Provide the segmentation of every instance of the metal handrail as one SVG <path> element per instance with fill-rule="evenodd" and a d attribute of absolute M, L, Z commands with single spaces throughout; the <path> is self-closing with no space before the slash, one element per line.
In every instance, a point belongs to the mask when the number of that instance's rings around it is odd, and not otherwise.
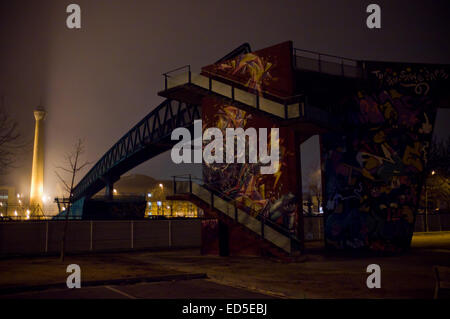
<path fill-rule="evenodd" d="M 188 64 L 189 65 L 185 65 L 181 67 L 179 67 L 177 68 L 166 72 L 161 75 L 169 75 L 167 74 L 172 73 L 179 70 L 187 68 L 190 70 L 190 65 Z"/>
<path fill-rule="evenodd" d="M 261 225 L 261 236 L 264 240 L 264 229 L 265 225 L 267 225 L 276 231 L 283 234 L 291 240 L 300 243 L 300 241 L 295 235 L 291 234 L 288 230 L 276 223 L 265 217 L 265 212 L 268 207 L 267 204 L 261 211 L 257 211 L 249 207 L 245 208 L 253 212 L 256 219 L 260 219 Z M 235 220 L 238 221 L 237 214 L 238 204 L 239 204 L 237 200 L 225 194 L 220 190 L 209 184 L 204 184 L 205 188 L 209 190 L 217 195 L 221 198 L 226 200 L 234 204 L 235 210 Z M 203 180 L 199 178 L 190 176 L 192 174 L 185 174 L 181 175 L 172 176 L 173 180 L 174 194 L 176 194 L 176 179 L 187 179 L 189 182 L 189 186 L 190 192 L 192 195 L 192 181 L 197 180 L 203 182 Z"/>
<path fill-rule="evenodd" d="M 317 57 L 317 64 L 318 72 L 323 73 L 322 66 L 322 62 L 333 63 L 341 66 L 341 75 L 345 77 L 345 71 L 344 66 L 348 67 L 352 67 L 362 72 L 358 75 L 364 78 L 365 74 L 365 64 L 358 60 L 343 57 L 334 55 L 326 54 L 318 52 L 303 49 L 293 48 L 294 66 L 297 67 L 301 66 L 297 66 L 297 61 L 296 57 L 307 59 L 314 59 L 296 53 L 301 52 L 316 55 Z M 322 57 L 327 57 L 339 60 L 337 61 L 331 61 L 323 60 Z M 345 65 L 344 61 L 353 62 L 354 65 L 346 64 Z"/>
<path fill-rule="evenodd" d="M 278 96 L 267 92 L 263 92 L 273 96 L 277 98 L 276 99 L 284 101 L 282 102 L 276 102 L 284 107 L 284 119 L 289 119 L 288 112 L 288 106 L 293 104 L 298 103 L 299 113 L 298 117 L 302 117 L 302 107 L 301 102 L 306 103 L 306 96 L 303 94 L 299 94 L 291 96 L 285 97 Z M 186 65 L 161 74 L 164 76 L 164 90 L 167 91 L 168 89 L 168 80 L 171 76 L 169 74 L 177 71 L 182 70 L 188 68 L 188 79 L 187 83 L 192 85 L 192 76 L 191 69 L 190 65 Z M 253 92 L 249 91 L 248 93 L 253 94 L 256 98 L 256 106 L 255 104 L 256 109 L 260 110 L 260 96 L 257 92 Z M 235 89 L 236 89 L 234 85 L 230 85 L 231 91 L 232 100 L 235 101 Z M 209 78 L 209 91 L 213 93 L 212 86 L 212 81 L 211 77 L 207 77 Z M 268 112 L 272 115 L 273 113 Z M 203 72 L 210 73 L 205 71 Z M 213 75 L 212 73 L 209 75 Z"/>
<path fill-rule="evenodd" d="M 188 74 L 189 78 L 188 83 L 191 83 L 191 67 L 189 64 L 166 72 L 162 74 L 164 76 L 165 80 L 165 89 L 167 92 L 168 86 L 168 78 L 172 76 L 168 75 L 177 71 L 182 70 L 187 68 L 188 70 Z"/>
<path fill-rule="evenodd" d="M 293 48 L 294 54 L 295 56 L 297 51 L 304 52 L 312 54 L 315 54 L 319 56 L 323 56 L 335 58 L 345 61 L 350 61 L 358 63 L 360 62 L 357 60 L 334 55 L 326 54 L 314 51 L 301 49 L 295 48 Z"/>

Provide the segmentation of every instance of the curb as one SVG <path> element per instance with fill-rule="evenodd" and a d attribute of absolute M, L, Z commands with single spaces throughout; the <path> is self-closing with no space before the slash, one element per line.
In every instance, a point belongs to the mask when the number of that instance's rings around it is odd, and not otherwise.
<path fill-rule="evenodd" d="M 204 279 L 208 278 L 206 273 L 194 273 L 190 274 L 183 274 L 171 275 L 148 277 L 142 277 L 128 278 L 118 279 L 102 280 L 90 281 L 82 282 L 82 287 L 91 287 L 109 285 L 126 285 L 139 283 L 144 282 L 178 281 L 186 280 L 199 279 Z M 29 292 L 46 290 L 53 289 L 62 289 L 67 288 L 67 284 L 58 283 L 54 284 L 10 287 L 0 288 L 0 295 L 6 295 L 25 292 Z"/>

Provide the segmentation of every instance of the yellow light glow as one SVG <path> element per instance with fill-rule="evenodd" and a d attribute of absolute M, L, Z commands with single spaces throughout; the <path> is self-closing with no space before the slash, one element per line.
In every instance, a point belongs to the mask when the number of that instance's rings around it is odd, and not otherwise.
<path fill-rule="evenodd" d="M 163 184 L 159 184 L 159 187 L 163 188 Z"/>
<path fill-rule="evenodd" d="M 17 211 L 14 212 L 15 216 L 18 216 Z"/>
<path fill-rule="evenodd" d="M 432 174 L 433 175 L 435 175 L 435 171 L 433 169 Z"/>

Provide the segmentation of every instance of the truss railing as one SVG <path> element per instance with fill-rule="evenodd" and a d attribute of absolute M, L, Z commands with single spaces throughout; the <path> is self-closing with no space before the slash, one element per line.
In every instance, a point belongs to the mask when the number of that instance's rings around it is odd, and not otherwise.
<path fill-rule="evenodd" d="M 140 121 L 115 144 L 111 147 L 74 188 L 72 202 L 82 197 L 94 183 L 100 180 L 105 180 L 113 168 L 128 158 L 142 151 L 151 145 L 159 142 L 170 135 L 173 129 L 180 127 L 187 127 L 193 124 L 194 120 L 201 119 L 201 115 L 200 106 L 167 100 L 158 106 Z M 106 185 L 103 185 L 98 191 Z"/>

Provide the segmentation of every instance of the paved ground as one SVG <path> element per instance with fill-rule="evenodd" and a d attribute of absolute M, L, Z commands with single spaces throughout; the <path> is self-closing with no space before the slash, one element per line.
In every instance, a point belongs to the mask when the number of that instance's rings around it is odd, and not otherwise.
<path fill-rule="evenodd" d="M 433 265 L 450 266 L 450 232 L 429 234 L 418 234 L 414 237 L 411 250 L 401 255 L 393 256 L 361 256 L 338 253 L 328 254 L 316 247 L 306 254 L 301 262 L 291 263 L 281 263 L 275 260 L 253 257 L 230 257 L 202 256 L 196 251 L 148 253 L 143 253 L 129 257 L 159 265 L 164 265 L 178 271 L 193 272 L 206 272 L 209 278 L 218 282 L 237 287 L 242 287 L 287 298 L 432 298 L 435 284 L 434 275 L 432 269 Z M 368 275 L 366 271 L 368 264 L 378 264 L 381 268 L 381 289 L 368 289 L 366 285 Z"/>
<path fill-rule="evenodd" d="M 226 299 L 248 299 L 252 298 L 259 299 L 263 299 L 272 298 L 266 295 L 219 284 L 203 279 L 192 279 L 194 280 L 170 281 L 151 283 L 140 283 L 132 285 L 106 285 L 76 289 L 53 289 L 35 292 L 27 292 L 9 295 L 0 296 L 1 299 L 142 299 Z"/>
<path fill-rule="evenodd" d="M 193 273 L 207 273 L 209 280 L 194 280 L 113 286 L 108 287 L 84 288 L 77 290 L 50 291 L 22 294 L 28 298 L 120 298 L 129 296 L 139 298 L 243 298 L 267 296 L 291 298 L 432 298 L 435 281 L 432 270 L 433 265 L 450 266 L 450 232 L 428 234 L 416 234 L 413 239 L 412 249 L 403 255 L 391 256 L 361 256 L 338 253 L 330 254 L 320 249 L 320 245 L 316 244 L 298 263 L 283 263 L 271 259 L 256 257 L 233 257 L 201 256 L 198 250 L 189 250 L 158 252 L 141 252 L 71 256 L 63 263 L 59 262 L 57 257 L 8 259 L 0 261 L 0 290 L 8 287 L 55 283 L 64 283 L 67 276 L 66 266 L 71 263 L 78 263 L 82 270 L 82 281 L 158 276 Z M 366 269 L 369 264 L 378 264 L 381 268 L 381 289 L 368 289 L 366 285 L 367 274 Z"/>

